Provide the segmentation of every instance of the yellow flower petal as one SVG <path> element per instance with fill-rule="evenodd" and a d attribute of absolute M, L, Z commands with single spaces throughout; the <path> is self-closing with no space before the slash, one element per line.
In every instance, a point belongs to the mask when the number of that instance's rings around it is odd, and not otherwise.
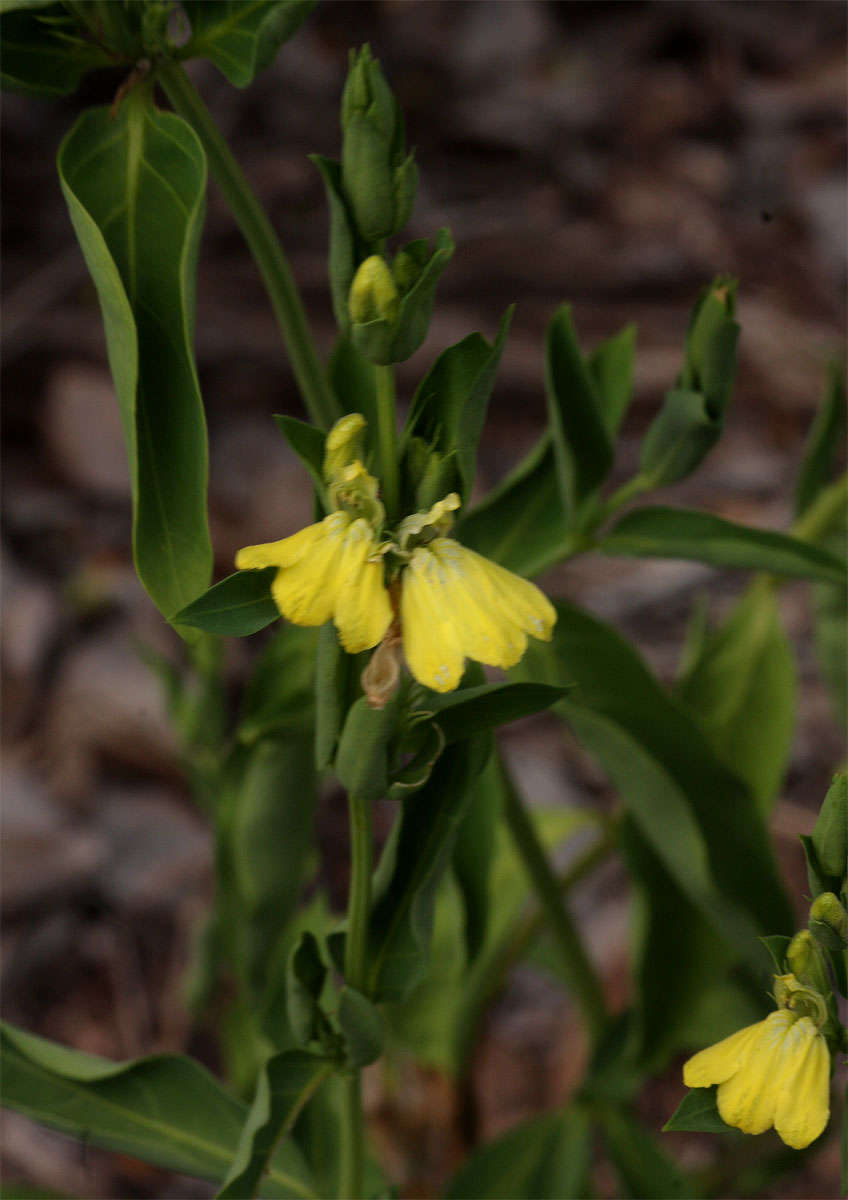
<path fill-rule="evenodd" d="M 478 563 L 488 579 L 492 597 L 506 619 L 511 619 L 526 633 L 536 638 L 547 641 L 551 639 L 553 627 L 557 618 L 556 610 L 544 594 L 535 585 L 475 552 L 466 550 Z"/>
<path fill-rule="evenodd" d="M 521 658 L 526 648 L 526 638 L 517 622 L 505 618 L 489 594 L 489 585 L 480 564 L 484 559 L 472 553 L 455 541 L 446 539 L 435 539 L 424 551 L 429 554 L 427 573 L 430 580 L 437 576 L 441 583 L 444 606 L 454 626 L 463 654 L 479 662 L 503 668 L 511 667 Z"/>
<path fill-rule="evenodd" d="M 690 1088 L 703 1088 L 723 1083 L 737 1071 L 744 1060 L 747 1045 L 756 1037 L 763 1022 L 758 1022 L 740 1030 L 719 1042 L 697 1053 L 684 1064 L 683 1077 L 685 1085 Z"/>
<path fill-rule="evenodd" d="M 444 588 L 437 577 L 429 569 L 432 556 L 426 548 L 419 548 L 414 551 L 410 562 L 404 571 L 401 598 L 401 615 L 404 651 L 411 672 L 420 683 L 438 692 L 446 692 L 456 689 L 462 676 L 464 657 L 447 605 Z"/>
<path fill-rule="evenodd" d="M 797 1018 L 795 1014 L 784 1008 L 770 1014 L 757 1028 L 757 1033 L 744 1048 L 739 1067 L 732 1077 L 719 1085 L 717 1095 L 718 1110 L 724 1121 L 748 1134 L 760 1134 L 773 1125 L 778 1095 L 775 1088 L 775 1072 L 779 1073 L 782 1080 L 784 1068 L 784 1042 Z"/>
<path fill-rule="evenodd" d="M 819 1137 L 827 1125 L 830 1113 L 829 1104 L 830 1058 L 826 1041 L 809 1017 L 801 1017 L 787 1034 L 785 1045 L 789 1058 L 779 1079 L 774 1081 L 778 1092 L 774 1121 L 775 1129 L 786 1145 L 801 1150 Z"/>
<path fill-rule="evenodd" d="M 289 566 L 282 566 L 272 585 L 272 595 L 282 615 L 295 624 L 313 626 L 325 624 L 333 615 L 340 583 L 339 568 L 342 556 L 344 534 L 351 520 L 346 513 L 333 513 L 316 527 L 322 531 L 310 549 Z"/>
<path fill-rule="evenodd" d="M 325 521 L 304 528 L 293 535 L 275 542 L 250 546 L 240 549 L 236 555 L 235 564 L 238 570 L 250 570 L 266 568 L 272 566 L 288 566 L 296 562 L 308 552 L 325 533 L 324 527 Z"/>
<path fill-rule="evenodd" d="M 363 519 L 358 519 L 351 524 L 345 535 L 343 551 L 339 567 L 339 581 L 334 618 L 342 646 L 349 653 L 357 653 L 377 645 L 382 639 L 392 620 L 392 609 L 384 581 L 384 569 L 382 559 L 371 562 L 367 561 L 377 548 L 370 525 Z"/>

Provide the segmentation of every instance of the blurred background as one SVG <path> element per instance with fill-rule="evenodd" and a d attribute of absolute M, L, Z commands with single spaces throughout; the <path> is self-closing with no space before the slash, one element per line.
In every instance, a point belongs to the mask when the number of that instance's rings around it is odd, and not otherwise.
<path fill-rule="evenodd" d="M 440 285 L 430 338 L 398 375 L 403 402 L 439 351 L 475 329 L 492 338 L 505 305 L 518 302 L 481 449 L 478 490 L 487 491 L 533 442 L 544 424 L 543 330 L 556 304 L 568 300 L 587 348 L 633 319 L 639 328 L 635 398 L 621 439 L 615 483 L 635 470 L 639 440 L 678 368 L 688 314 L 700 288 L 721 270 L 740 277 L 741 348 L 737 391 L 724 438 L 695 475 L 660 497 L 767 528 L 785 529 L 804 435 L 823 389 L 825 362 L 841 349 L 845 326 L 846 226 L 845 5 L 827 2 L 544 3 L 531 0 L 324 2 L 251 89 L 240 93 L 205 63 L 191 73 L 278 228 L 325 352 L 334 335 L 326 278 L 327 215 L 321 182 L 306 154 L 339 154 L 338 105 L 349 47 L 369 40 L 399 98 L 422 173 L 411 237 L 451 227 L 459 248 Z M 3 111 L 3 673 L 3 997 L 7 1018 L 61 1042 L 120 1059 L 152 1050 L 191 1051 L 216 1068 L 214 1041 L 186 1017 L 182 989 L 190 939 L 210 902 L 210 830 L 190 800 L 157 682 L 142 658 L 145 645 L 177 659 L 180 650 L 135 579 L 131 564 L 129 483 L 96 296 L 75 241 L 54 171 L 57 146 L 83 107 L 111 101 L 121 77 L 91 76 L 76 97 L 56 102 L 9 95 Z M 211 523 L 219 576 L 230 572 L 237 547 L 284 536 L 310 520 L 312 498 L 303 472 L 270 421 L 274 411 L 304 415 L 257 271 L 213 184 L 200 260 L 196 344 L 211 439 Z M 472 1081 L 483 1139 L 561 1100 L 580 1076 L 582 1040 L 567 996 L 551 978 L 524 967 L 514 974 L 480 1033 Z M 629 635 L 664 680 L 672 680 L 691 605 L 705 593 L 715 617 L 727 610 L 748 579 L 693 563 L 583 558 L 544 580 Z M 808 588 L 791 583 L 780 593 L 799 671 L 799 721 L 790 769 L 773 821 L 781 862 L 797 894 L 806 888 L 800 845 L 845 746 L 813 655 Z M 432 1195 L 463 1153 L 458 1099 L 446 1078 L 407 1065 L 393 1090 L 371 1069 L 367 1100 L 382 1160 L 404 1196 Z M 72 1143 L 7 1113 L 4 1164 L 7 1196 L 18 1182 L 85 1197 L 203 1197 L 204 1185 Z M 601 773 L 548 716 L 509 729 L 506 752 L 531 802 L 609 806 L 614 798 Z M 614 1003 L 626 999 L 630 913 L 625 876 L 612 867 L 576 894 L 575 904 Z M 344 810 L 331 791 L 319 811 L 319 841 L 335 902 L 344 904 L 348 868 Z M 839 1152 L 833 1137 L 767 1195 L 836 1196 Z M 677 1067 L 643 1096 L 642 1115 L 658 1130 L 683 1094 Z M 709 1138 L 677 1136 L 671 1149 L 694 1167 L 719 1149 Z M 227 647 L 235 687 L 262 638 Z"/>

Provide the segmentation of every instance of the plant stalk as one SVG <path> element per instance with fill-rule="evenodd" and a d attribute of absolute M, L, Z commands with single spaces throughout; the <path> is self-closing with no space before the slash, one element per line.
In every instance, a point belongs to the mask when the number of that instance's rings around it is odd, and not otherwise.
<path fill-rule="evenodd" d="M 179 62 L 164 58 L 157 63 L 156 76 L 176 113 L 192 127 L 204 147 L 211 170 L 249 247 L 262 276 L 287 348 L 293 371 L 306 408 L 313 422 L 327 430 L 340 414 L 316 346 L 290 266 L 271 223 L 220 133 L 202 99 Z"/>
<path fill-rule="evenodd" d="M 805 541 L 814 542 L 829 532 L 839 518 L 848 503 L 848 471 L 837 480 L 821 490 L 815 499 L 790 528 L 790 534 Z"/>
<path fill-rule="evenodd" d="M 508 828 L 527 874 L 544 912 L 571 983 L 572 991 L 588 1031 L 593 1046 L 597 1044 L 607 1023 L 607 1011 L 602 989 L 597 975 L 561 895 L 560 885 L 537 835 L 535 827 L 507 773 L 503 771 L 505 787 L 504 813 Z"/>
<path fill-rule="evenodd" d="M 345 947 L 345 983 L 359 991 L 365 992 L 367 975 L 367 944 L 371 899 L 371 879 L 373 859 L 371 800 L 348 793 L 351 851 L 351 873 L 348 906 L 347 933 Z M 364 1129 L 361 1092 L 361 1070 L 355 1069 L 344 1077 L 341 1145 L 340 1200 L 361 1200 L 364 1185 L 363 1166 Z"/>
<path fill-rule="evenodd" d="M 399 473 L 397 453 L 397 432 L 394 369 L 391 365 L 385 366 L 377 365 L 376 370 L 379 455 L 383 500 L 390 524 L 399 518 Z"/>

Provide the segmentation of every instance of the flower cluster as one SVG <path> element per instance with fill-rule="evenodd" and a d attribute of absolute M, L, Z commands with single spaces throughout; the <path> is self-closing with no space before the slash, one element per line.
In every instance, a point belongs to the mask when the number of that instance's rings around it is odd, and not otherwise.
<path fill-rule="evenodd" d="M 539 588 L 448 537 L 460 499 L 452 493 L 426 511 L 410 515 L 393 531 L 384 530 L 385 513 L 378 496 L 378 481 L 366 471 L 360 457 L 364 418 L 354 413 L 340 420 L 328 436 L 324 469 L 332 512 L 322 520 L 281 541 L 243 548 L 236 556 L 236 567 L 247 570 L 278 567 L 271 593 L 281 614 L 295 624 L 317 626 L 333 619 L 343 649 L 352 654 L 378 646 L 397 621 L 407 662 L 412 675 L 422 684 L 440 693 L 458 687 L 466 658 L 505 669 L 516 664 L 525 652 L 528 636 L 550 641 L 557 613 Z"/>

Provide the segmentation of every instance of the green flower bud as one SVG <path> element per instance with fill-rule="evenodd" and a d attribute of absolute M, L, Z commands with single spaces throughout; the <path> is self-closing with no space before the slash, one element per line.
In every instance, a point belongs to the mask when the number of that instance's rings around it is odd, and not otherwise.
<path fill-rule="evenodd" d="M 351 286 L 349 300 L 349 310 L 351 321 L 355 324 L 367 324 L 374 321 L 381 320 L 391 323 L 395 320 L 398 310 L 398 292 L 391 272 L 383 257 L 372 255 L 361 263 L 355 275 Z"/>
<path fill-rule="evenodd" d="M 326 437 L 323 474 L 329 484 L 347 467 L 355 461 L 364 459 L 364 443 L 366 424 L 365 418 L 360 413 L 351 413 L 337 421 Z"/>
<path fill-rule="evenodd" d="M 835 933 L 842 942 L 848 942 L 848 913 L 833 892 L 825 892 L 818 896 L 813 902 L 810 909 L 810 922 L 826 926 Z"/>
<path fill-rule="evenodd" d="M 342 159 L 342 183 L 360 234 L 365 241 L 373 244 L 395 234 L 407 223 L 413 207 L 417 183 L 417 170 L 411 156 L 405 157 L 403 122 L 397 104 L 377 62 L 366 44 L 358 55 L 352 53 L 341 105 L 341 122 L 343 134 Z"/>
<path fill-rule="evenodd" d="M 822 993 L 827 993 L 830 989 L 827 973 L 821 950 L 812 934 L 807 930 L 801 930 L 794 936 L 787 950 L 787 963 L 792 973 L 801 984 L 811 987 Z"/>
<path fill-rule="evenodd" d="M 800 1016 L 809 1016 L 819 1028 L 826 1024 L 829 1016 L 825 999 L 818 991 L 806 986 L 791 973 L 786 975 L 774 977 L 774 994 L 779 1007 L 788 1009 L 795 1012 Z"/>
<path fill-rule="evenodd" d="M 813 831 L 812 840 L 819 864 L 826 875 L 841 882 L 848 873 L 848 777 L 844 771 L 834 777 L 833 783 L 826 795 Z"/>

